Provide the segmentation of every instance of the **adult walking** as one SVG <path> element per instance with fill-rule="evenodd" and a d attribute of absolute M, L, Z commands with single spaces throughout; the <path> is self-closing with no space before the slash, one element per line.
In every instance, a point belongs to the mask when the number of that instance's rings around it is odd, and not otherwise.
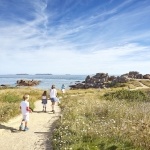
<path fill-rule="evenodd" d="M 50 99 L 52 103 L 52 112 L 55 113 L 55 104 L 57 100 L 57 90 L 55 89 L 55 85 L 52 85 L 52 86 L 50 90 Z"/>

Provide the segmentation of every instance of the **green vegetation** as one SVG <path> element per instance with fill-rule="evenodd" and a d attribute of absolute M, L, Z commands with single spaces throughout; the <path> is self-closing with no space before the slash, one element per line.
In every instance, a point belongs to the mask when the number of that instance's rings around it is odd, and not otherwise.
<path fill-rule="evenodd" d="M 146 101 L 144 102 L 149 101 L 150 103 L 150 98 L 148 94 L 148 90 L 146 93 L 146 91 L 136 90 L 131 91 L 129 90 L 117 90 L 119 91 L 105 93 L 104 96 L 105 99 L 108 100 L 114 100 L 116 99 L 122 101 L 120 100 L 135 101 L 135 102 L 142 101 Z"/>
<path fill-rule="evenodd" d="M 56 127 L 53 133 L 53 139 L 52 141 L 54 150 L 149 150 L 150 148 L 149 140 L 150 136 L 150 89 L 133 90 L 137 87 L 140 87 L 139 82 L 135 83 L 136 82 L 132 81 L 121 86 L 119 85 L 113 88 L 103 89 L 97 89 L 75 90 L 68 90 L 64 95 L 60 92 L 58 93 L 61 98 L 61 102 L 60 106 L 62 110 L 62 114 L 61 118 L 57 122 Z M 41 98 L 42 90 L 28 88 L 18 89 L 0 89 L 0 122 L 6 121 L 12 117 L 18 115 L 20 112 L 19 105 L 22 99 L 22 96 L 26 93 L 30 95 L 30 104 L 33 109 L 34 107 L 34 102 Z"/>
<path fill-rule="evenodd" d="M 146 86 L 150 87 L 150 80 L 146 79 L 148 80 L 142 80 L 138 81 L 140 82 Z"/>
<path fill-rule="evenodd" d="M 128 85 L 132 87 L 132 86 L 137 87 L 141 87 L 141 85 L 138 80 L 131 79 L 130 81 L 126 83 Z"/>
<path fill-rule="evenodd" d="M 108 89 L 100 90 L 95 89 L 66 91 L 68 92 L 62 96 L 62 101 L 61 105 L 62 111 L 62 115 L 61 119 L 57 122 L 57 126 L 53 134 L 53 141 L 54 150 L 70 150 L 68 149 L 77 150 L 146 150 L 150 149 L 149 141 L 150 133 L 150 100 L 149 102 L 150 91 L 148 90 L 136 91 L 122 90 L 116 88 L 112 89 Z"/>
<path fill-rule="evenodd" d="M 116 83 L 111 85 L 110 83 L 110 85 L 111 87 L 116 88 L 123 87 L 121 88 L 126 88 L 133 89 L 137 87 L 141 87 L 141 85 L 139 81 L 137 80 L 132 79 L 130 80 L 126 83 Z"/>
<path fill-rule="evenodd" d="M 19 88 L 21 89 L 17 88 L 8 88 L 6 89 L 0 89 L 0 122 L 8 121 L 11 118 L 19 114 L 20 114 L 20 112 L 19 105 L 21 101 L 24 94 L 29 94 L 30 96 L 30 105 L 33 110 L 34 106 L 34 102 L 39 99 L 41 98 L 42 90 L 35 89 L 29 88 Z"/>

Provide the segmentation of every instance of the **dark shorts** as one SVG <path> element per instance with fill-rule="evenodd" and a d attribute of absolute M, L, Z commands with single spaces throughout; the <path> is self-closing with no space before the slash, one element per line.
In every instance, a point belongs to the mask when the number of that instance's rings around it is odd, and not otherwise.
<path fill-rule="evenodd" d="M 50 98 L 51 102 L 56 102 L 57 100 L 57 98 Z"/>
<path fill-rule="evenodd" d="M 47 104 L 47 99 L 42 99 L 42 104 Z"/>

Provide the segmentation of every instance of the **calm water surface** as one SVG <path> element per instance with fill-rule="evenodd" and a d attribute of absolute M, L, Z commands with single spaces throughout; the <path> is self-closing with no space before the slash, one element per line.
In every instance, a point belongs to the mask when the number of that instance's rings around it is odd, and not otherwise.
<path fill-rule="evenodd" d="M 75 82 L 80 82 L 84 81 L 87 75 L 0 75 L 0 85 L 3 84 L 7 84 L 12 86 L 16 86 L 16 81 L 19 80 L 23 79 L 24 81 L 24 79 L 29 80 L 39 80 L 41 81 L 39 85 L 34 87 L 37 87 L 35 88 L 45 89 L 49 89 L 53 83 L 55 85 L 57 89 L 60 89 L 62 84 L 66 84 L 65 85 L 68 90 L 70 84 L 71 85 L 77 83 Z"/>

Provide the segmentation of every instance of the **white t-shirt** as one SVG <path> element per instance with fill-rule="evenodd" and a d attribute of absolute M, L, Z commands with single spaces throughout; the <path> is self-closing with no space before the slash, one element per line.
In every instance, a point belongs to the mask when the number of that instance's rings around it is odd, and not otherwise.
<path fill-rule="evenodd" d="M 47 97 L 46 96 L 42 96 L 42 99 L 47 99 Z"/>
<path fill-rule="evenodd" d="M 26 109 L 29 108 L 29 102 L 27 101 L 22 101 L 20 105 L 22 114 L 25 115 L 29 114 L 29 111 Z"/>
<path fill-rule="evenodd" d="M 55 89 L 51 89 L 50 92 L 50 98 L 56 98 L 57 94 L 57 90 Z"/>

